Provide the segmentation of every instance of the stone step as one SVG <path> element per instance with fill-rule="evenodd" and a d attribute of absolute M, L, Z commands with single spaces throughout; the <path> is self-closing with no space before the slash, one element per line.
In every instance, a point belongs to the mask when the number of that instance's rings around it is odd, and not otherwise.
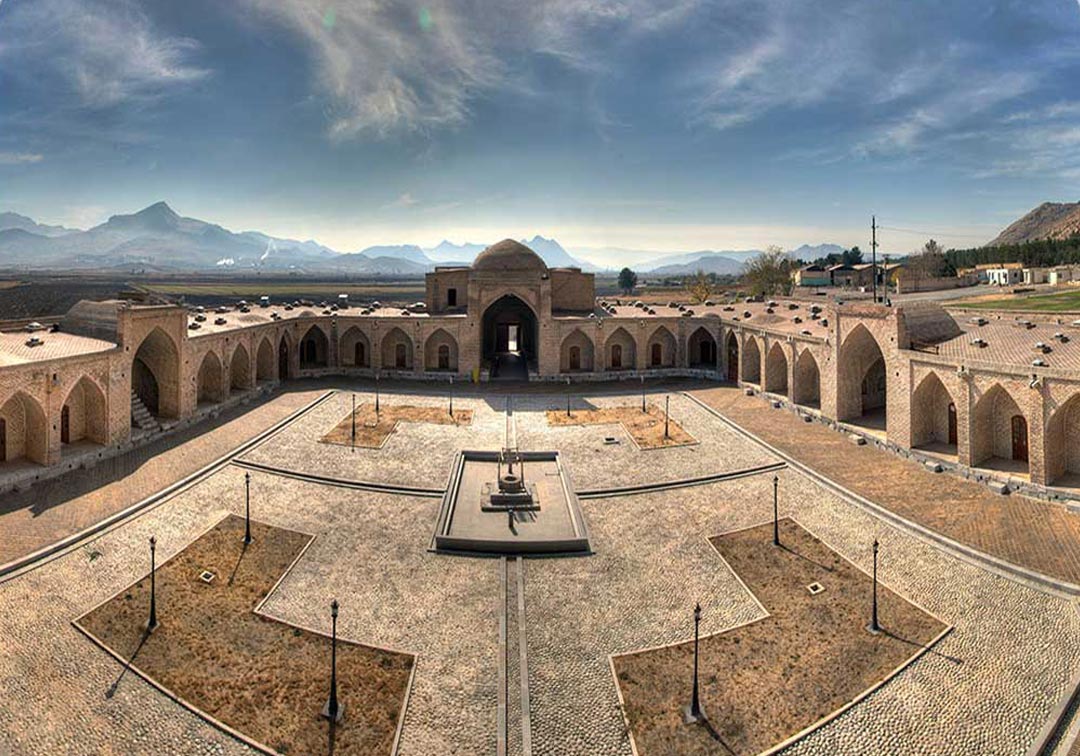
<path fill-rule="evenodd" d="M 133 389 L 131 393 L 131 415 L 134 425 L 141 430 L 148 431 L 153 431 L 160 430 L 160 425 Z"/>

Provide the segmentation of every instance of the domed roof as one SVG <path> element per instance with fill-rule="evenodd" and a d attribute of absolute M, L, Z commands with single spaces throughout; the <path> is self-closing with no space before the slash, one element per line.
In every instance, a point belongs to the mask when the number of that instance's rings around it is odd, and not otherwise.
<path fill-rule="evenodd" d="M 476 270 L 499 271 L 528 271 L 547 272 L 547 266 L 539 255 L 531 249 L 523 244 L 512 239 L 505 239 L 488 247 L 475 258 L 472 267 Z"/>

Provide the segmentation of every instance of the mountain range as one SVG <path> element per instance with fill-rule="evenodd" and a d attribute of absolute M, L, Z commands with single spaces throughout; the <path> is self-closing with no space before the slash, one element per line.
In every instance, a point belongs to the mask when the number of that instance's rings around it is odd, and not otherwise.
<path fill-rule="evenodd" d="M 216 224 L 179 215 L 163 200 L 132 214 L 112 215 L 106 222 L 85 230 L 46 225 L 14 212 L 0 212 L 0 268 L 51 270 L 105 270 L 155 272 L 234 271 L 238 273 L 255 271 L 332 275 L 418 277 L 440 265 L 468 265 L 489 244 L 475 243 L 454 244 L 446 239 L 431 249 L 412 244 L 371 246 L 356 252 L 342 253 L 311 240 L 304 241 L 270 236 L 256 231 L 234 232 Z M 572 255 L 557 240 L 537 235 L 521 241 L 532 249 L 551 267 L 578 267 L 586 271 L 603 272 L 612 270 L 592 264 L 585 255 L 591 252 L 601 253 L 608 259 L 639 260 L 630 266 L 640 273 L 665 276 L 690 275 L 698 270 L 725 275 L 739 275 L 747 258 L 759 250 L 668 252 L 607 248 L 583 249 Z M 826 244 L 813 247 L 804 245 L 791 253 L 795 258 L 812 259 L 843 248 Z"/>
<path fill-rule="evenodd" d="M 1066 239 L 1080 235 L 1080 202 L 1070 203 L 1057 203 L 1045 202 L 1011 224 L 986 246 L 995 246 L 1008 245 L 1047 239 Z"/>

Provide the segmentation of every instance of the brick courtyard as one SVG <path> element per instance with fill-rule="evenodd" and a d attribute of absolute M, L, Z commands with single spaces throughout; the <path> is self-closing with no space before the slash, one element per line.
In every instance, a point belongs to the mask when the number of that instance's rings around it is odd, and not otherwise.
<path fill-rule="evenodd" d="M 338 634 L 346 640 L 416 654 L 416 670 L 398 746 L 399 754 L 496 753 L 502 741 L 510 753 L 576 754 L 631 754 L 608 656 L 690 639 L 695 601 L 703 605 L 702 633 L 715 633 L 761 617 L 762 608 L 718 557 L 708 538 L 771 519 L 772 473 L 660 491 L 581 499 L 594 553 L 583 558 L 509 560 L 448 556 L 428 551 L 439 499 L 322 483 L 303 475 L 441 488 L 458 449 L 499 449 L 507 426 L 502 394 L 465 395 L 454 401 L 475 412 L 471 427 L 401 425 L 379 451 L 318 442 L 349 411 L 351 386 L 344 389 L 242 457 L 284 471 L 252 471 L 252 515 L 263 523 L 316 536 L 262 610 L 276 620 L 325 633 L 330 629 L 326 608 L 335 596 L 343 605 Z M 881 540 L 881 583 L 955 627 L 934 649 L 858 705 L 791 747 L 790 753 L 1020 753 L 1027 748 L 1080 666 L 1080 620 L 1073 602 L 989 572 L 888 524 L 790 469 L 779 472 L 780 514 L 794 518 L 838 554 L 868 571 L 873 538 Z M 162 560 L 183 549 L 226 514 L 244 514 L 243 467 L 230 465 L 95 538 L 0 584 L 0 731 L 13 754 L 129 752 L 250 753 L 246 747 L 129 674 L 120 679 L 122 667 L 81 635 L 71 622 L 146 574 L 146 539 L 155 534 Z M 700 445 L 638 452 L 630 443 L 603 445 L 612 427 L 550 428 L 544 413 L 565 401 L 564 395 L 532 391 L 514 399 L 513 432 L 524 449 L 556 448 L 562 453 L 578 491 L 678 480 L 755 468 L 777 459 L 686 398 L 672 392 L 671 414 Z M 838 456 L 862 466 L 864 448 L 831 446 L 790 430 L 790 441 L 808 455 Z M 599 407 L 633 403 L 641 394 L 576 389 L 576 399 Z M 725 414 L 759 434 L 752 405 L 732 400 Z M 383 394 L 382 401 L 437 405 L 446 398 L 413 390 L 404 395 Z M 178 463 L 137 484 L 161 488 L 187 469 Z M 322 393 L 283 395 L 282 417 Z M 754 399 L 780 436 L 787 416 Z M 901 480 L 887 467 L 876 489 L 882 495 Z M 735 393 L 721 390 L 702 394 L 716 407 Z M 799 433 L 832 433 L 799 421 Z M 236 428 L 232 448 L 255 430 Z M 950 485 L 949 476 L 924 474 L 936 485 Z M 374 397 L 358 386 L 358 404 Z M 1004 499 L 1011 508 L 1028 501 Z M 865 457 L 868 470 L 881 461 Z"/>

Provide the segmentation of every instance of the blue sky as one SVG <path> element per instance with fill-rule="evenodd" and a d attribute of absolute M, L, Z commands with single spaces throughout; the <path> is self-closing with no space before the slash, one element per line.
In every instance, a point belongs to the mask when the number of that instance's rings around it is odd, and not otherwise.
<path fill-rule="evenodd" d="M 879 214 L 885 250 L 903 252 L 920 245 L 930 230 L 946 245 L 976 245 L 1043 200 L 1080 200 L 1080 7 L 1075 0 L 903 0 L 585 0 L 473 2 L 246 0 L 218 1 L 0 0 L 0 205 L 45 221 L 86 226 L 164 198 L 179 212 L 228 226 L 320 241 L 347 252 L 372 244 L 482 241 L 544 233 L 572 248 L 614 246 L 663 250 L 722 249 L 828 242 L 867 245 L 870 213 Z"/>

